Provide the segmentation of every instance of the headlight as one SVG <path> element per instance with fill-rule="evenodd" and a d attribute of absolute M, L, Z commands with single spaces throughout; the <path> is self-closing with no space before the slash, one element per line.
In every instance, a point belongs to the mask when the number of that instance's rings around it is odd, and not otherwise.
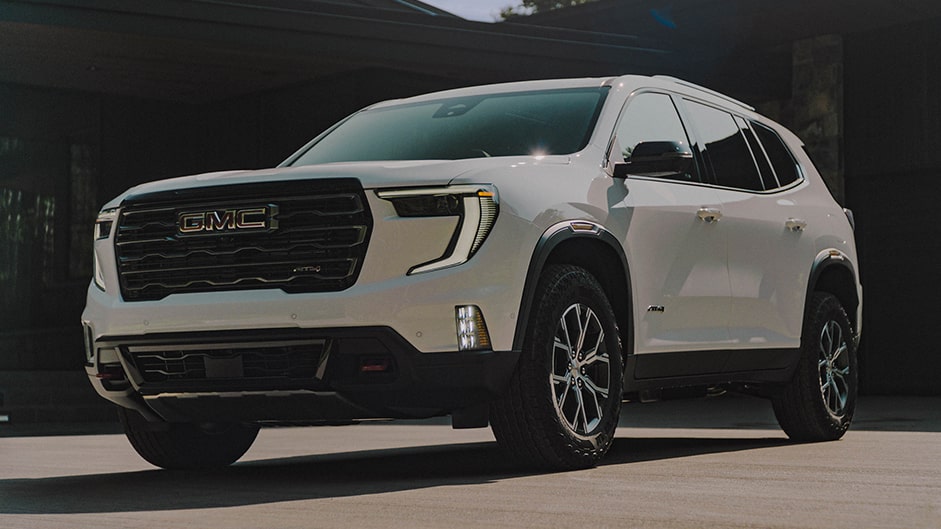
<path fill-rule="evenodd" d="M 115 221 L 117 217 L 117 208 L 110 208 L 101 211 L 95 223 L 93 240 L 96 241 L 109 238 Z M 93 248 L 94 272 L 94 279 L 95 283 L 100 289 L 105 290 L 105 285 L 103 273 L 97 253 Z"/>
<path fill-rule="evenodd" d="M 391 201 L 399 217 L 424 217 L 457 216 L 459 220 L 454 233 L 443 256 L 430 262 L 419 264 L 408 271 L 409 275 L 431 271 L 458 265 L 467 261 L 478 251 L 495 223 L 498 212 L 498 197 L 496 188 L 491 185 L 460 185 L 438 188 L 425 188 L 378 191 L 378 197 Z"/>
<path fill-rule="evenodd" d="M 95 240 L 104 239 L 109 237 L 115 220 L 117 216 L 117 208 L 110 208 L 101 211 L 96 219 L 94 237 Z"/>

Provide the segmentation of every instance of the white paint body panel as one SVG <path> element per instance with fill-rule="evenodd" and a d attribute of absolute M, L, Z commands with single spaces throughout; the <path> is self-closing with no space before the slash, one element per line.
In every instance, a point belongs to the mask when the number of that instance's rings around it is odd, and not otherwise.
<path fill-rule="evenodd" d="M 590 79 L 507 84 L 421 96 L 409 102 L 491 92 L 608 85 L 612 86 L 588 145 L 582 151 L 566 156 L 482 158 L 450 161 L 364 162 L 206 174 L 143 184 L 112 200 L 106 207 L 117 207 L 127 194 L 265 180 L 297 180 L 326 177 L 356 177 L 364 186 L 375 223 L 361 273 L 355 286 L 339 293 L 287 294 L 278 289 L 169 295 L 164 300 L 127 303 L 120 297 L 111 238 L 97 241 L 94 248 L 105 277 L 105 292 L 91 284 L 83 320 L 92 324 L 95 337 L 145 335 L 150 333 L 239 329 L 390 326 L 422 353 L 456 351 L 454 306 L 477 304 L 485 315 L 494 351 L 513 349 L 527 271 L 540 237 L 560 221 L 587 220 L 600 225 L 623 244 L 634 292 L 610 292 L 609 297 L 632 295 L 634 353 L 796 346 L 799 342 L 804 298 L 815 255 L 829 248 L 839 249 L 856 267 L 856 253 L 849 225 L 801 150 L 799 140 L 776 125 L 805 169 L 805 180 L 793 188 L 773 194 L 752 193 L 645 178 L 613 179 L 602 168 L 606 148 L 623 105 L 633 91 L 650 88 L 694 96 L 766 124 L 771 122 L 744 108 L 665 79 L 630 76 L 616 79 Z M 455 226 L 454 218 L 399 218 L 389 202 L 376 197 L 375 190 L 465 183 L 494 185 L 499 190 L 500 212 L 492 232 L 477 254 L 460 266 L 423 274 L 407 275 L 408 268 L 441 255 Z M 722 208 L 724 216 L 717 224 L 704 223 L 695 214 L 702 206 Z M 790 215 L 807 219 L 808 228 L 802 233 L 786 232 L 784 222 Z M 648 306 L 665 306 L 664 312 L 648 312 Z"/>
<path fill-rule="evenodd" d="M 720 224 L 708 224 L 696 217 L 700 207 L 717 207 L 719 203 L 715 189 L 665 182 L 644 178 L 630 178 L 622 184 L 627 195 L 611 209 L 611 217 L 625 226 L 623 240 L 634 279 L 635 353 L 726 348 L 730 342 L 728 327 L 730 293 L 725 233 Z M 663 312 L 651 310 L 653 306 L 664 307 Z"/>

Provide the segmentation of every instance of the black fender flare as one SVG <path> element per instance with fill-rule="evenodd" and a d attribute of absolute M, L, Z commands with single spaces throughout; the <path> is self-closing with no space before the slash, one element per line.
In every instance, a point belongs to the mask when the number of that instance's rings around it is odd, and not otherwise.
<path fill-rule="evenodd" d="M 582 220 L 572 220 L 557 223 L 547 229 L 540 238 L 534 249 L 527 272 L 514 336 L 513 350 L 522 350 L 527 327 L 532 309 L 535 293 L 539 279 L 553 251 L 562 243 L 574 239 L 597 240 L 611 248 L 618 259 L 620 267 L 618 271 L 623 274 L 627 290 L 624 294 L 627 300 L 625 318 L 631 328 L 621 331 L 621 336 L 626 338 L 628 343 L 622 343 L 622 352 L 625 358 L 633 352 L 633 300 L 631 276 L 626 254 L 619 240 L 609 231 L 598 223 Z M 612 300 L 608 293 L 612 306 L 616 300 Z"/>
<path fill-rule="evenodd" d="M 848 315 L 854 324 L 858 340 L 860 332 L 860 323 L 857 311 L 861 300 L 857 288 L 859 280 L 855 266 L 848 256 L 839 249 L 829 248 L 821 251 L 816 256 L 809 275 L 805 297 L 805 306 L 815 291 L 821 277 L 825 271 L 835 267 L 842 268 L 847 271 L 852 279 L 852 288 L 851 293 L 855 306 L 850 313 L 851 307 L 843 307 L 848 311 Z"/>

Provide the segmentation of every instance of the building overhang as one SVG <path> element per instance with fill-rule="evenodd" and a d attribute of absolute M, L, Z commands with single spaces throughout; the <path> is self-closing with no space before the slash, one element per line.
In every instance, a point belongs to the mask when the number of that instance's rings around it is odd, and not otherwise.
<path fill-rule="evenodd" d="M 158 0 L 146 2 L 128 2 L 121 0 L 0 0 L 0 82 L 154 99 L 200 103 L 266 90 L 353 70 L 382 68 L 480 83 L 551 77 L 570 77 L 638 73 L 688 74 L 685 60 L 668 48 L 642 38 L 569 29 L 537 27 L 519 24 L 488 24 L 451 17 L 335 4 L 331 2 L 285 0 L 269 1 Z"/>

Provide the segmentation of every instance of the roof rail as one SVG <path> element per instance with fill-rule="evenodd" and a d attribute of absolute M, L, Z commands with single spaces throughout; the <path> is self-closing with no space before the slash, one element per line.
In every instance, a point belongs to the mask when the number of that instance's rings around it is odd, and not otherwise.
<path fill-rule="evenodd" d="M 754 107 L 734 98 L 685 80 L 670 76 L 664 75 L 654 75 L 653 77 L 657 79 L 667 80 L 686 87 L 695 89 L 706 93 L 737 105 L 751 111 L 757 111 Z"/>

